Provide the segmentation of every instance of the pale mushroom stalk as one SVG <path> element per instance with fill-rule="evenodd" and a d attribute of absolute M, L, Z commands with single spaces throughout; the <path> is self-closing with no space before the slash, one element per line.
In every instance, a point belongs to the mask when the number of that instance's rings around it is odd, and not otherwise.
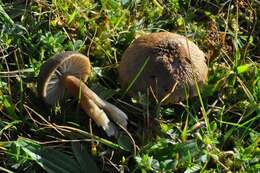
<path fill-rule="evenodd" d="M 97 105 L 91 98 L 90 95 L 94 92 L 89 92 L 90 90 L 81 80 L 71 75 L 68 75 L 63 77 L 61 81 L 63 85 L 66 89 L 70 95 L 80 99 L 79 102 L 81 106 L 82 109 L 94 120 L 97 125 L 102 127 L 104 129 L 108 136 L 115 134 L 115 128 L 111 124 L 105 112 L 101 109 Z"/>
<path fill-rule="evenodd" d="M 79 102 L 83 110 L 94 120 L 97 125 L 102 127 L 106 132 L 108 136 L 116 135 L 117 130 L 113 123 L 109 119 L 106 114 L 107 113 L 112 119 L 112 120 L 126 128 L 127 124 L 127 117 L 125 113 L 115 106 L 103 100 L 99 97 L 90 89 L 89 89 L 85 83 L 87 79 L 91 72 L 91 66 L 89 58 L 80 53 L 68 51 L 57 55 L 49 59 L 42 65 L 39 76 L 37 86 L 38 92 L 45 102 L 52 105 L 64 97 L 64 92 L 67 91 L 70 95 L 80 99 Z"/>
<path fill-rule="evenodd" d="M 62 78 L 62 83 L 69 93 L 71 95 L 75 97 L 79 97 L 80 101 L 79 101 L 82 108 L 85 112 L 89 114 L 94 121 L 106 131 L 108 135 L 112 133 L 111 130 L 113 130 L 109 125 L 109 120 L 103 110 L 105 110 L 112 119 L 124 127 L 128 126 L 127 125 L 127 117 L 124 112 L 119 109 L 115 106 L 107 102 L 102 99 L 85 84 L 79 79 L 76 77 L 71 75 L 67 75 Z"/>
<path fill-rule="evenodd" d="M 84 90 L 88 95 L 87 96 L 99 107 L 106 111 L 108 113 L 110 118 L 117 123 L 118 123 L 124 127 L 128 126 L 127 125 L 127 119 L 128 119 L 125 113 L 121 110 L 112 104 L 102 99 L 94 92 L 85 85 Z"/>

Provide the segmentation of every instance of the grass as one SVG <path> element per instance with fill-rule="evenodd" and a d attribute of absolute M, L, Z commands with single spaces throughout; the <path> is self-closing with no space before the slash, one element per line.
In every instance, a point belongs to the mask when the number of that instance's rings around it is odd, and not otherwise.
<path fill-rule="evenodd" d="M 199 1 L 157 0 L 150 1 L 112 0 L 90 1 L 82 0 L 74 1 L 48 0 L 28 1 L 21 1 L 0 1 L 0 164 L 0 171 L 5 172 L 108 172 L 183 172 L 187 173 L 198 172 L 204 173 L 209 172 L 260 172 L 260 136 L 259 132 L 260 114 L 260 70 L 259 66 L 260 48 L 260 1 L 215 1 L 203 0 Z M 128 97 L 120 87 L 117 77 L 117 67 L 123 52 L 135 38 L 144 33 L 163 31 L 165 30 L 185 35 L 196 43 L 207 54 L 209 69 L 209 78 L 204 90 L 200 90 L 199 97 L 189 99 L 175 105 L 167 106 L 156 105 L 148 100 L 146 96 L 141 95 L 135 99 Z M 108 138 L 102 130 L 94 125 L 90 119 L 80 110 L 76 100 L 67 100 L 53 107 L 48 107 L 37 97 L 36 84 L 40 66 L 50 57 L 65 50 L 72 50 L 80 52 L 90 57 L 93 67 L 93 75 L 88 81 L 89 86 L 105 99 L 118 106 L 129 115 L 129 123 L 127 131 L 123 131 L 118 138 Z"/>

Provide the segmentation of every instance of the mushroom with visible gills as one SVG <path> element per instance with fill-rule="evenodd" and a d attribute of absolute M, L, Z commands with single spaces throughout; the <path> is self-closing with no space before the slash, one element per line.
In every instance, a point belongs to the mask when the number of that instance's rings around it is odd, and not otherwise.
<path fill-rule="evenodd" d="M 96 124 L 104 129 L 108 136 L 112 136 L 116 134 L 116 129 L 113 123 L 109 119 L 107 116 L 107 113 L 112 120 L 126 128 L 127 124 L 127 117 L 125 113 L 115 106 L 102 99 L 98 96 L 90 89 L 89 89 L 85 83 L 88 77 L 91 73 L 91 66 L 89 58 L 80 53 L 69 51 L 62 53 L 57 55 L 47 60 L 42 66 L 39 74 L 37 87 L 39 96 L 41 96 L 47 104 L 55 104 L 59 100 L 63 98 L 65 90 L 72 96 L 78 97 L 82 109 L 94 120 Z"/>
<path fill-rule="evenodd" d="M 126 50 L 123 54 L 119 67 L 119 79 L 122 87 L 126 89 L 130 96 L 136 96 L 138 92 L 145 94 L 148 88 L 161 104 L 172 104 L 184 100 L 188 96 L 192 97 L 197 95 L 196 84 L 201 88 L 207 80 L 208 68 L 206 63 L 205 54 L 191 41 L 185 37 L 178 34 L 167 32 L 160 32 L 158 33 L 153 33 L 137 38 Z"/>

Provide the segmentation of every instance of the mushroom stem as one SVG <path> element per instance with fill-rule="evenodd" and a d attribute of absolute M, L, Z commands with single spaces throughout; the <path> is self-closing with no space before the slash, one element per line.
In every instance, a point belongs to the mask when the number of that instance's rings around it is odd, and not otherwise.
<path fill-rule="evenodd" d="M 81 80 L 76 77 L 69 75 L 62 77 L 62 83 L 65 88 L 66 88 L 70 95 L 77 97 L 79 96 L 81 108 L 94 120 L 97 125 L 102 127 L 106 132 L 108 136 L 112 136 L 115 135 L 116 130 L 115 128 L 108 118 L 105 112 L 97 106 L 93 100 L 89 97 L 88 88 Z"/>
<path fill-rule="evenodd" d="M 68 90 L 69 94 L 76 97 L 79 96 L 80 102 L 80 104 L 83 110 L 95 121 L 97 125 L 101 126 L 106 132 L 109 136 L 115 135 L 116 131 L 115 127 L 113 125 L 108 118 L 106 114 L 102 109 L 103 109 L 109 113 L 109 114 L 114 121 L 126 127 L 127 123 L 127 116 L 119 109 L 113 105 L 103 100 L 99 97 L 81 81 L 81 80 L 74 76 L 70 75 L 67 75 L 62 78 L 62 83 L 64 87 Z"/>
<path fill-rule="evenodd" d="M 117 123 L 118 123 L 124 127 L 125 129 L 127 125 L 127 120 L 128 118 L 126 114 L 121 110 L 114 105 L 102 99 L 94 92 L 84 84 L 85 85 L 84 89 L 82 89 L 90 99 L 94 101 L 95 104 L 98 104 L 96 105 L 106 111 L 110 117 L 111 118 Z"/>

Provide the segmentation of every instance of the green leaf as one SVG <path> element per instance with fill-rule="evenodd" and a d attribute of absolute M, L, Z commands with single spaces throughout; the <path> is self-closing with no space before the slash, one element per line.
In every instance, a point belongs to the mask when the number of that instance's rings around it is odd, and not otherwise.
<path fill-rule="evenodd" d="M 24 140 L 19 140 L 17 141 L 16 142 L 17 146 L 21 147 L 24 152 L 30 156 L 32 160 L 36 161 L 41 167 L 49 173 L 67 173 L 76 172 L 80 173 L 81 171 L 79 166 L 70 156 L 63 153 L 59 151 L 53 149 L 45 148 L 36 143 L 32 141 Z"/>
<path fill-rule="evenodd" d="M 248 71 L 249 71 L 249 70 L 252 65 L 253 64 L 245 64 L 238 66 L 236 69 L 237 73 L 240 74 L 244 73 Z"/>
<path fill-rule="evenodd" d="M 1 2 L 0 5 L 0 21 L 9 26 L 12 25 L 14 25 L 14 22 L 5 11 L 2 6 L 3 5 L 1 1 L 0 2 Z"/>
<path fill-rule="evenodd" d="M 131 147 L 131 142 L 129 138 L 130 137 L 128 137 L 125 135 L 120 135 L 117 140 L 118 144 L 123 147 L 126 151 L 131 151 L 132 145 Z"/>
<path fill-rule="evenodd" d="M 98 83 L 94 84 L 91 86 L 91 88 L 92 90 L 96 92 L 94 93 L 97 93 L 102 99 L 107 100 L 113 97 L 117 92 L 115 90 L 107 88 L 108 87 L 105 87 Z"/>
<path fill-rule="evenodd" d="M 186 170 L 184 173 L 194 173 L 201 169 L 201 165 L 197 164 L 196 164 L 191 167 L 187 169 Z"/>
<path fill-rule="evenodd" d="M 0 126 L 2 129 L 0 131 L 0 137 L 2 135 L 5 130 L 12 128 L 16 128 L 16 126 L 14 126 L 22 123 L 22 121 L 16 120 L 9 123 L 5 123 L 8 124 L 3 127 Z"/>
<path fill-rule="evenodd" d="M 18 117 L 15 111 L 15 106 L 9 98 L 9 97 L 5 95 L 1 95 L 3 96 L 0 96 L 0 103 L 4 108 L 8 114 L 12 116 L 16 119 L 18 119 Z"/>
<path fill-rule="evenodd" d="M 72 143 L 72 148 L 75 156 L 80 166 L 81 172 L 84 173 L 91 172 L 96 173 L 100 173 L 100 171 L 91 156 L 88 152 L 87 150 L 88 146 L 85 144 L 76 143 Z"/>

